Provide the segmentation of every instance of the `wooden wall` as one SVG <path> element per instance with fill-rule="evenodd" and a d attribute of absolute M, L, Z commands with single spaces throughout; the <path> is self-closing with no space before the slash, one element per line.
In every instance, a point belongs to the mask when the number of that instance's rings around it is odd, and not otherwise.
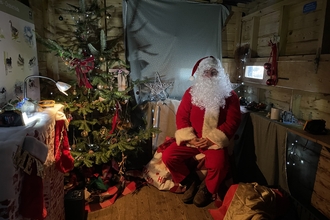
<path fill-rule="evenodd" d="M 321 118 L 328 121 L 326 128 L 330 128 L 330 111 L 328 107 L 330 90 L 330 79 L 328 71 L 330 67 L 330 47 L 325 39 L 329 39 L 329 28 L 325 21 L 329 16 L 329 3 L 325 0 L 317 0 L 317 7 L 315 11 L 305 14 L 302 10 L 303 6 L 311 1 L 307 0 L 269 0 L 265 1 L 257 0 L 247 5 L 240 4 L 239 7 L 232 7 L 232 13 L 222 33 L 223 45 L 223 66 L 229 74 L 232 81 L 243 85 L 238 90 L 240 94 L 249 100 L 258 102 L 271 103 L 285 111 L 292 110 L 296 117 L 304 120 Z M 36 32 L 43 36 L 61 41 L 67 39 L 59 39 L 61 35 L 56 33 L 62 30 L 66 23 L 73 22 L 72 16 L 54 9 L 59 8 L 68 8 L 67 3 L 75 5 L 79 4 L 77 0 L 46 0 L 42 1 L 30 0 L 30 5 L 35 15 Z M 279 41 L 278 76 L 287 80 L 280 79 L 277 86 L 266 87 L 267 76 L 263 81 L 252 81 L 244 78 L 244 65 L 262 65 L 269 60 L 271 49 L 268 45 L 269 40 Z M 59 60 L 52 54 L 44 53 L 44 48 L 38 44 L 38 56 L 40 73 L 58 79 L 68 75 L 71 71 Z M 121 34 L 123 30 L 121 0 L 105 0 L 107 6 L 112 5 L 110 25 L 114 28 L 107 30 L 108 38 Z M 247 44 L 249 49 L 244 57 L 239 57 L 239 49 L 243 49 Z M 59 20 L 60 15 L 65 19 Z M 103 5 L 104 0 L 99 0 Z M 195 0 L 201 2 L 207 1 Z"/>
<path fill-rule="evenodd" d="M 79 7 L 79 0 L 45 0 L 41 1 L 37 0 L 30 0 L 30 7 L 34 10 L 36 31 L 42 37 L 54 40 L 62 44 L 69 43 L 70 39 L 69 35 L 74 31 L 73 26 L 70 30 L 66 29 L 75 21 L 72 14 L 58 9 L 72 9 L 68 4 L 74 5 Z M 38 55 L 40 74 L 48 76 L 57 79 L 67 80 L 68 79 L 74 79 L 75 77 L 74 73 L 65 64 L 60 58 L 54 56 L 54 53 L 47 53 L 45 48 L 42 45 L 38 44 Z M 108 41 L 119 36 L 123 33 L 122 13 L 122 7 L 121 0 L 99 0 L 101 5 L 114 6 L 107 11 L 111 16 L 108 20 L 107 37 Z M 105 20 L 100 22 L 101 27 L 105 27 Z M 125 59 L 124 51 L 122 51 L 120 58 Z M 86 0 L 87 5 L 91 0 Z M 60 17 L 64 19 L 59 19 Z M 105 16 L 104 19 L 107 19 Z"/>
<path fill-rule="evenodd" d="M 303 120 L 316 119 L 323 119 L 327 121 L 326 127 L 330 129 L 330 40 L 330 26 L 326 21 L 330 16 L 330 3 L 326 0 L 315 0 L 317 4 L 316 10 L 308 13 L 303 13 L 304 5 L 311 2 L 310 0 L 255 0 L 249 4 L 232 8 L 232 13 L 223 32 L 223 66 L 230 75 L 231 81 L 241 85 L 237 90 L 239 96 L 246 97 L 248 101 L 262 102 L 267 104 L 272 103 L 277 107 L 286 111 L 291 110 L 296 117 Z M 34 10 L 36 29 L 37 33 L 45 37 L 60 40 L 57 33 L 65 22 L 72 22 L 71 15 L 54 10 L 59 7 L 66 7 L 67 3 L 78 5 L 79 0 L 29 0 L 30 6 Z M 269 39 L 279 43 L 278 74 L 281 78 L 276 86 L 266 86 L 267 77 L 263 80 L 255 81 L 245 78 L 243 73 L 245 65 L 262 65 L 269 60 L 271 49 L 268 45 Z M 313 198 L 313 205 L 330 217 L 329 207 L 321 204 L 329 203 L 329 197 L 320 197 L 329 184 L 326 169 L 329 165 L 329 146 L 323 146 L 318 171 L 316 193 Z M 38 52 L 39 67 L 41 74 L 58 79 L 69 72 L 66 66 L 52 54 L 43 53 L 44 48 L 38 44 Z M 100 0 L 100 2 L 115 6 L 111 12 L 111 26 L 116 27 L 107 32 L 109 39 L 122 32 L 122 11 L 121 0 Z M 65 20 L 58 20 L 61 14 Z M 207 1 L 195 0 L 202 2 Z"/>
<path fill-rule="evenodd" d="M 307 0 L 284 0 L 282 1 L 266 1 L 263 5 L 262 1 L 254 1 L 241 9 L 246 15 L 242 17 L 241 24 L 236 22 L 237 26 L 241 25 L 241 37 L 240 44 L 237 48 L 249 45 L 249 52 L 243 58 L 244 62 L 237 61 L 236 57 L 224 59 L 224 66 L 231 76 L 231 80 L 243 84 L 239 89 L 240 96 L 244 96 L 249 100 L 268 104 L 273 103 L 275 107 L 282 109 L 286 111 L 291 110 L 297 118 L 304 120 L 315 119 L 323 119 L 327 121 L 326 127 L 330 129 L 330 113 L 329 109 L 330 79 L 329 75 L 330 63 L 330 55 L 329 43 L 324 40 L 330 38 L 329 25 L 325 21 L 329 18 L 330 10 L 328 1 L 324 0 L 316 0 L 316 10 L 308 13 L 303 13 L 303 7 L 311 1 Z M 249 65 L 262 65 L 269 61 L 271 49 L 268 44 L 271 39 L 274 42 L 278 42 L 278 76 L 281 78 L 276 86 L 266 86 L 266 81 L 269 77 L 265 74 L 264 80 L 252 80 L 244 77 L 244 66 Z"/>

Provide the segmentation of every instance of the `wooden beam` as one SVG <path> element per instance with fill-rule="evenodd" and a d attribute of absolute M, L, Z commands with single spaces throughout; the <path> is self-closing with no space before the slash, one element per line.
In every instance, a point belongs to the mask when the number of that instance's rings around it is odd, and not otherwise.
<path fill-rule="evenodd" d="M 318 46 L 320 54 L 329 54 L 330 52 L 330 40 L 329 42 L 330 34 L 330 21 L 329 23 L 330 17 L 330 4 L 327 0 L 323 0 L 321 8 L 322 8 L 322 15 L 321 17 L 323 18 L 321 22 L 320 23 L 320 28 L 318 42 Z"/>
<path fill-rule="evenodd" d="M 286 53 L 285 52 L 285 51 L 287 39 L 288 26 L 289 14 L 289 6 L 282 6 L 280 13 L 280 17 L 278 34 L 279 38 L 279 48 L 278 55 L 280 56 Z"/>
<path fill-rule="evenodd" d="M 250 45 L 250 49 L 249 58 L 253 57 L 252 58 L 257 56 L 257 49 L 258 37 L 259 29 L 260 17 L 253 17 L 252 20 L 252 25 L 250 39 L 251 44 Z"/>

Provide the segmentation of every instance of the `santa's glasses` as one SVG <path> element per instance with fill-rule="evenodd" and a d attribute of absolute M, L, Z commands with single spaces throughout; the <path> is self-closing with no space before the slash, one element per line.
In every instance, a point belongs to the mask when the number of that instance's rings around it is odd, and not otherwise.
<path fill-rule="evenodd" d="M 210 77 L 218 75 L 218 71 L 215 69 L 211 69 L 207 70 L 204 70 L 203 72 L 203 76 L 212 76 Z"/>

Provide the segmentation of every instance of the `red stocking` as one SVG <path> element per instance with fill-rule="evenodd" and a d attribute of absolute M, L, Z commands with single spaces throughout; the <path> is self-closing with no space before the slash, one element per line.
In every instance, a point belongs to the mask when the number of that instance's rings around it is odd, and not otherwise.
<path fill-rule="evenodd" d="M 54 150 L 55 158 L 55 162 L 56 168 L 60 171 L 64 173 L 66 173 L 73 169 L 74 165 L 74 160 L 71 155 L 70 153 L 68 137 L 65 124 L 65 120 L 58 120 L 57 122 L 56 120 L 55 133 L 55 140 L 54 144 L 55 148 Z"/>
<path fill-rule="evenodd" d="M 21 202 L 20 200 L 21 205 L 19 207 L 21 215 L 26 218 L 36 219 L 40 220 L 44 219 L 47 215 L 47 211 L 45 207 L 44 201 L 43 188 L 43 181 L 41 177 L 37 175 L 37 170 L 36 165 L 34 162 L 32 165 L 32 171 L 30 175 L 26 173 L 24 173 L 24 177 L 22 183 L 22 190 L 20 196 Z"/>

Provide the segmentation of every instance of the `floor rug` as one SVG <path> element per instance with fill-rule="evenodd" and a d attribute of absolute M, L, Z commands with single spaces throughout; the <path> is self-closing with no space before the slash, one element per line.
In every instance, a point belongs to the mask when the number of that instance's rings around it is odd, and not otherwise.
<path fill-rule="evenodd" d="M 85 205 L 85 209 L 87 212 L 91 212 L 99 210 L 107 207 L 115 203 L 115 201 L 121 197 L 131 193 L 133 192 L 140 187 L 141 187 L 141 184 L 135 181 L 125 181 L 120 184 L 115 186 L 110 187 L 104 195 L 102 196 L 106 199 L 101 199 L 102 202 L 96 203 L 88 203 Z"/>

